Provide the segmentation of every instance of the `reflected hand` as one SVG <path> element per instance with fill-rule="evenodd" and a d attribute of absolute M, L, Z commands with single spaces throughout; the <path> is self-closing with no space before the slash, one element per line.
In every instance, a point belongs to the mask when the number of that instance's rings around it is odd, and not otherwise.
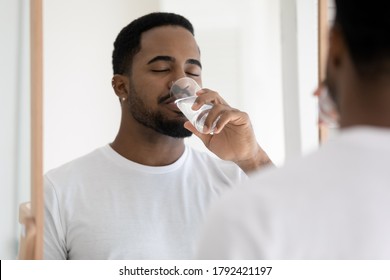
<path fill-rule="evenodd" d="M 221 98 L 217 92 L 207 89 L 203 89 L 197 93 L 198 97 L 192 109 L 197 111 L 203 104 L 213 104 L 213 107 L 209 113 L 205 123 L 204 133 L 209 133 L 213 123 L 218 119 L 213 134 L 206 134 L 200 133 L 188 120 L 183 126 L 199 137 L 208 149 L 222 159 L 232 161 L 238 165 L 247 173 L 255 170 L 271 163 L 270 159 L 257 142 L 248 114 L 231 107 Z"/>

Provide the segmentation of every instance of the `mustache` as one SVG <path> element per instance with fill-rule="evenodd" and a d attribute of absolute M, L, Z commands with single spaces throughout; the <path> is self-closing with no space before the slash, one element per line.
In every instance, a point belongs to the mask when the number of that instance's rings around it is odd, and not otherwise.
<path fill-rule="evenodd" d="M 170 103 L 172 102 L 177 99 L 175 98 L 169 93 L 168 94 L 158 98 L 157 102 L 159 103 L 157 104 Z"/>

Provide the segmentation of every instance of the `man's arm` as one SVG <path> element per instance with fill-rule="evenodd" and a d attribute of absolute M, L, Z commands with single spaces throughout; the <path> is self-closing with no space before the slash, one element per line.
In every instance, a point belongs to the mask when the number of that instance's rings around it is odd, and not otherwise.
<path fill-rule="evenodd" d="M 44 187 L 44 208 L 45 212 L 44 221 L 44 259 L 63 260 L 67 260 L 67 252 L 66 247 L 65 236 L 63 228 L 61 221 L 59 210 L 58 200 L 53 186 L 45 176 Z"/>
<path fill-rule="evenodd" d="M 254 155 L 253 157 L 235 162 L 246 174 L 248 174 L 254 171 L 258 170 L 267 166 L 273 166 L 272 162 L 264 150 L 258 145 L 258 150 Z"/>

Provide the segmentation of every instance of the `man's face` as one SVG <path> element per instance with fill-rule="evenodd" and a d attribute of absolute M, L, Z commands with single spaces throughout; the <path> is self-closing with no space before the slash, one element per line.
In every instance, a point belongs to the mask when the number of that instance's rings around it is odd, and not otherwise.
<path fill-rule="evenodd" d="M 128 101 L 131 114 L 137 121 L 147 127 L 151 128 L 160 133 L 173 137 L 187 137 L 192 134 L 183 125 L 186 119 L 170 98 L 169 90 L 172 82 L 182 77 L 187 76 L 192 78 L 201 84 L 201 76 L 200 55 L 198 47 L 194 38 L 191 33 L 182 27 L 172 26 L 164 26 L 151 29 L 143 34 L 141 40 L 141 50 L 134 56 L 133 61 L 130 80 Z"/>
<path fill-rule="evenodd" d="M 338 110 L 340 109 L 340 92 L 340 87 L 343 82 L 345 83 L 345 56 L 347 51 L 345 48 L 345 44 L 342 35 L 340 27 L 337 25 L 333 25 L 330 31 L 329 42 L 329 46 L 327 58 L 326 71 L 326 76 L 325 83 L 328 89 L 328 93 L 334 102 Z M 344 63 L 341 62 L 344 61 Z"/>
<path fill-rule="evenodd" d="M 325 84 L 328 90 L 329 95 L 334 103 L 335 103 L 338 108 L 337 97 L 337 89 L 334 77 L 333 78 L 333 73 L 330 66 L 329 65 L 329 61 L 327 64 L 326 71 L 326 75 Z"/>

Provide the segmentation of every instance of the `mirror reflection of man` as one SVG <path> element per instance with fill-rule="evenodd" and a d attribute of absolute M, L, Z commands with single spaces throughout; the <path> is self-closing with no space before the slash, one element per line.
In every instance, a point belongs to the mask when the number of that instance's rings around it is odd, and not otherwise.
<path fill-rule="evenodd" d="M 390 147 L 390 2 L 379 0 L 368 1 L 336 0 L 336 18 L 330 34 L 330 45 L 327 64 L 327 77 L 325 83 L 339 111 L 340 134 L 315 153 L 280 169 L 270 170 L 254 177 L 244 188 L 236 189 L 215 207 L 207 224 L 199 249 L 199 258 L 211 259 L 390 259 L 390 174 L 389 169 Z"/>
<path fill-rule="evenodd" d="M 114 44 L 113 59 L 114 76 L 111 83 L 120 103 L 122 114 L 119 132 L 113 142 L 65 165 L 48 172 L 45 177 L 45 258 L 52 259 L 188 259 L 193 257 L 193 249 L 199 226 L 210 203 L 215 200 L 226 190 L 246 178 L 245 172 L 249 172 L 269 163 L 269 158 L 257 143 L 247 114 L 230 107 L 215 91 L 208 89 L 201 90 L 194 110 L 206 103 L 213 103 L 214 107 L 206 120 L 205 134 L 196 131 L 173 102 L 169 94 L 172 82 L 182 77 L 189 76 L 201 84 L 202 67 L 199 50 L 191 23 L 181 16 L 169 13 L 152 13 L 133 21 L 120 32 Z M 184 144 L 184 138 L 188 137 L 195 133 L 219 159 L 194 150 Z M 214 134 L 208 134 L 210 125 L 219 117 Z"/>

